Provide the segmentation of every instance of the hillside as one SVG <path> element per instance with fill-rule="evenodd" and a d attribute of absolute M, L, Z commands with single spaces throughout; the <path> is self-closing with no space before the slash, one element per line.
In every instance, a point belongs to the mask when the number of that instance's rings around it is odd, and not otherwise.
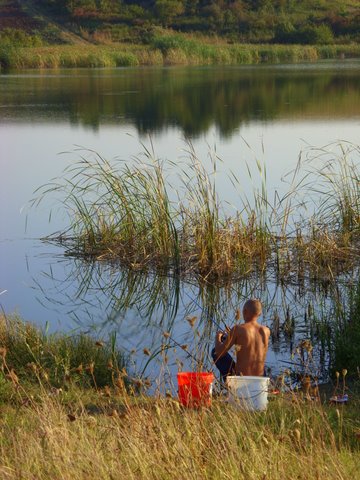
<path fill-rule="evenodd" d="M 305 0 L 301 2 L 290 0 L 154 0 L 147 1 L 121 0 L 0 0 L 0 38 L 12 34 L 22 32 L 27 35 L 34 36 L 42 43 L 110 43 L 115 42 L 148 43 L 154 35 L 160 33 L 165 29 L 214 37 L 218 42 L 222 37 L 226 42 L 259 43 L 292 43 L 313 44 L 358 42 L 360 38 L 360 0 Z"/>

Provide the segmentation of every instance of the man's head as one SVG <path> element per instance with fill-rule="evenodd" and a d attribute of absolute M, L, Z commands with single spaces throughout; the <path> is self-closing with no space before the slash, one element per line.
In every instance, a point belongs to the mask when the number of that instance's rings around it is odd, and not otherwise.
<path fill-rule="evenodd" d="M 245 302 L 245 303 L 243 307 L 243 317 L 245 322 L 247 322 L 256 319 L 261 315 L 262 311 L 262 306 L 260 300 L 256 299 L 250 299 Z"/>

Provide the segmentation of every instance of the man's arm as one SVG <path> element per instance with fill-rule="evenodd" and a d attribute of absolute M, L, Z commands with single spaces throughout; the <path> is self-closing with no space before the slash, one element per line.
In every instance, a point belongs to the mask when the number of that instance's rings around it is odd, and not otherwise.
<path fill-rule="evenodd" d="M 229 351 L 229 350 L 236 342 L 236 334 L 237 330 L 235 325 L 229 332 L 225 332 L 221 331 L 217 332 L 215 339 L 215 352 L 216 360 L 220 358 L 222 356 Z M 222 338 L 224 334 L 227 334 L 226 340 L 222 341 Z"/>

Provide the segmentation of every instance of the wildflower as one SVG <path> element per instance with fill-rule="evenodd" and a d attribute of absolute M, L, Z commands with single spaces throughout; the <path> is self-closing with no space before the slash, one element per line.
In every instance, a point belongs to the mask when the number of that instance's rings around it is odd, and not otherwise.
<path fill-rule="evenodd" d="M 342 371 L 342 375 L 344 378 L 347 374 L 347 369 L 343 369 Z"/>
<path fill-rule="evenodd" d="M 119 391 L 119 392 L 123 391 L 125 387 L 124 382 L 122 378 L 123 377 L 117 377 L 114 383 L 116 387 Z"/>
<path fill-rule="evenodd" d="M 105 385 L 104 390 L 104 395 L 108 397 L 111 397 L 111 390 L 109 386 L 107 385 Z"/>
<path fill-rule="evenodd" d="M 29 363 L 25 366 L 33 372 L 33 373 L 37 373 L 38 368 L 36 364 L 33 362 L 31 362 Z"/>
<path fill-rule="evenodd" d="M 104 342 L 102 341 L 96 341 L 95 344 L 97 347 L 103 347 L 104 346 Z"/>
<path fill-rule="evenodd" d="M 240 310 L 241 309 L 237 309 L 235 315 L 236 322 L 237 321 L 239 321 L 241 317 Z"/>
<path fill-rule="evenodd" d="M 150 356 L 151 354 L 150 350 L 146 348 L 144 348 L 143 351 L 144 355 Z"/>
<path fill-rule="evenodd" d="M 51 390 L 52 395 L 57 396 L 59 396 L 62 392 L 62 388 L 60 388 L 52 387 Z"/>
<path fill-rule="evenodd" d="M 336 371 L 335 374 L 336 378 L 339 378 L 340 375 L 338 371 Z"/>
<path fill-rule="evenodd" d="M 5 376 L 15 385 L 18 385 L 19 383 L 19 379 L 14 370 L 12 368 L 9 373 Z"/>
<path fill-rule="evenodd" d="M 269 443 L 268 439 L 264 436 L 263 435 L 262 440 L 267 447 L 269 444 Z"/>
<path fill-rule="evenodd" d="M 188 345 L 184 344 L 185 345 L 181 345 L 181 348 L 185 351 L 189 350 L 188 349 Z"/>
<path fill-rule="evenodd" d="M 193 327 L 197 319 L 197 317 L 195 316 L 193 317 L 187 317 L 186 320 L 187 320 L 191 327 Z"/>
<path fill-rule="evenodd" d="M 141 388 L 143 385 L 143 383 L 141 379 L 133 378 L 131 380 L 134 386 L 138 388 Z"/>
<path fill-rule="evenodd" d="M 168 332 L 163 332 L 163 335 L 165 338 L 169 338 L 170 337 L 170 333 Z"/>
<path fill-rule="evenodd" d="M 74 369 L 75 372 L 80 374 L 81 373 L 83 372 L 83 367 L 82 362 L 79 366 Z"/>
<path fill-rule="evenodd" d="M 94 372 L 94 366 L 95 366 L 94 362 L 91 362 L 86 368 L 85 370 L 89 372 L 92 376 Z"/>
<path fill-rule="evenodd" d="M 301 438 L 301 434 L 300 430 L 296 428 L 296 429 L 293 430 L 293 435 L 295 440 L 299 443 Z"/>

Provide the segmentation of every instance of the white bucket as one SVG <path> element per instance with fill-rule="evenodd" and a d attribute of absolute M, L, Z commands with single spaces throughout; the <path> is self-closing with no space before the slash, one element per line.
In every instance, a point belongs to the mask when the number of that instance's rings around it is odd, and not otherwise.
<path fill-rule="evenodd" d="M 229 392 L 229 402 L 243 409 L 253 411 L 259 411 L 266 410 L 268 402 L 268 388 L 270 380 L 270 377 L 250 376 L 227 376 L 227 385 Z"/>

